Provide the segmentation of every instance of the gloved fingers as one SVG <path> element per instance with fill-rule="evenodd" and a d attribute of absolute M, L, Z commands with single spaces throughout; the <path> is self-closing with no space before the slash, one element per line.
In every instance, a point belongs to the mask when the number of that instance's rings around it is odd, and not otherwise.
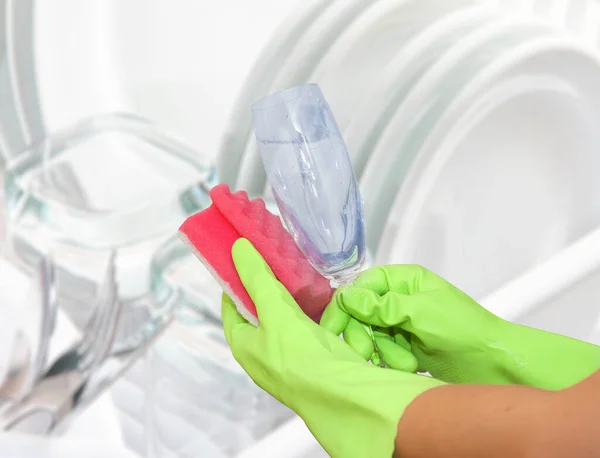
<path fill-rule="evenodd" d="M 374 335 L 377 338 L 383 338 L 389 340 L 394 341 L 394 330 L 393 328 L 373 327 Z"/>
<path fill-rule="evenodd" d="M 381 296 L 376 292 L 366 288 L 352 286 L 343 289 L 339 294 L 337 302 L 341 309 L 360 321 L 376 326 L 386 328 L 400 326 L 404 329 L 410 332 L 412 330 L 411 319 L 418 315 L 422 307 L 418 298 L 392 292 L 388 292 Z"/>
<path fill-rule="evenodd" d="M 397 327 L 392 328 L 394 341 L 400 346 L 410 352 L 412 348 L 411 339 L 411 334 L 403 329 Z"/>
<path fill-rule="evenodd" d="M 412 353 L 410 343 L 405 336 L 409 334 L 402 330 L 397 328 L 388 328 L 376 327 L 374 330 L 374 335 L 380 351 L 387 366 L 391 368 L 413 373 L 416 372 L 418 364 L 417 359 Z M 400 342 L 398 344 L 397 338 Z"/>
<path fill-rule="evenodd" d="M 234 302 L 226 293 L 222 293 L 221 314 L 223 322 L 224 331 L 226 339 L 232 349 L 235 344 L 235 337 L 234 335 L 237 329 L 241 327 L 254 327 L 246 321 L 237 310 Z"/>
<path fill-rule="evenodd" d="M 383 337 L 376 337 L 376 341 L 386 366 L 393 369 L 399 370 L 404 372 L 415 373 L 418 367 L 418 362 L 416 357 L 409 351 L 395 343 L 393 339 L 389 339 L 389 336 Z"/>
<path fill-rule="evenodd" d="M 363 358 L 368 361 L 372 356 L 374 349 L 373 339 L 369 335 L 363 325 L 352 317 L 349 321 L 347 326 L 343 332 L 344 341 Z"/>
<path fill-rule="evenodd" d="M 339 294 L 338 294 L 337 290 L 332 299 L 325 309 L 320 321 L 320 325 L 338 336 L 346 329 L 351 318 L 349 314 L 343 311 L 337 303 Z"/>
<path fill-rule="evenodd" d="M 277 317 L 291 308 L 299 310 L 299 306 L 283 285 L 275 277 L 271 269 L 259 253 L 248 240 L 242 238 L 235 242 L 232 249 L 232 256 L 237 271 L 246 290 L 256 306 L 259 322 L 266 324 L 271 321 L 277 321 Z M 282 302 L 290 306 L 288 307 L 282 306 Z"/>
<path fill-rule="evenodd" d="M 387 266 L 380 266 L 369 269 L 360 274 L 356 281 L 354 282 L 354 286 L 367 288 L 381 295 L 383 295 L 391 291 L 401 294 L 408 295 L 430 290 L 448 284 L 435 274 L 418 265 L 389 265 Z"/>

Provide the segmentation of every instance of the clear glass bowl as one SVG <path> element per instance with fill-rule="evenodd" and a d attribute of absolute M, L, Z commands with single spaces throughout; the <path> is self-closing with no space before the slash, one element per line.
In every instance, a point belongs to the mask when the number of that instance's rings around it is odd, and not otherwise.
<path fill-rule="evenodd" d="M 61 304 L 78 327 L 84 326 L 89 317 L 94 296 L 110 251 L 115 250 L 120 297 L 125 303 L 118 339 L 119 345 L 136 345 L 142 333 L 151 333 L 164 319 L 163 310 L 156 311 L 148 296 L 148 271 L 152 255 L 167 233 L 175 233 L 180 223 L 189 215 L 205 207 L 209 201 L 207 190 L 215 181 L 214 169 L 200 154 L 166 135 L 147 121 L 124 114 L 111 114 L 91 118 L 39 141 L 7 164 L 5 175 L 5 189 L 8 219 L 8 241 L 10 247 L 25 266 L 36 266 L 41 255 L 50 253 L 57 264 Z"/>

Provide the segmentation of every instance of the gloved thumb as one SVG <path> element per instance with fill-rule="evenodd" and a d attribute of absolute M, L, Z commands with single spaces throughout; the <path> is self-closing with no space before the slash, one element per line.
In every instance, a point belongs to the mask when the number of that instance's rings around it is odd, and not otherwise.
<path fill-rule="evenodd" d="M 384 364 L 390 368 L 412 373 L 416 372 L 418 368 L 418 362 L 416 357 L 408 350 L 397 343 L 393 338 L 381 333 L 376 333 L 376 340 L 380 351 L 382 355 Z"/>
<path fill-rule="evenodd" d="M 290 309 L 299 310 L 299 306 L 283 285 L 279 282 L 266 262 L 260 254 L 248 240 L 242 238 L 235 242 L 232 249 L 232 257 L 239 276 L 245 288 L 256 307 L 259 320 L 263 325 L 271 321 L 276 321 L 278 316 Z"/>
<path fill-rule="evenodd" d="M 369 335 L 361 323 L 356 320 L 351 318 L 343 332 L 344 341 L 366 360 L 370 359 L 374 351 L 373 339 Z"/>

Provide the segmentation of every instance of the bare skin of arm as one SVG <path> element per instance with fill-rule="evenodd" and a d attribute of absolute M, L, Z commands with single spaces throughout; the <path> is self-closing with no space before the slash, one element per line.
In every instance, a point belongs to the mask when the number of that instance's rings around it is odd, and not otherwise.
<path fill-rule="evenodd" d="M 566 390 L 552 392 L 521 386 L 449 385 L 429 390 L 414 400 L 407 409 L 399 422 L 395 458 L 509 458 L 593 458 L 600 457 L 600 370 L 582 382 Z"/>

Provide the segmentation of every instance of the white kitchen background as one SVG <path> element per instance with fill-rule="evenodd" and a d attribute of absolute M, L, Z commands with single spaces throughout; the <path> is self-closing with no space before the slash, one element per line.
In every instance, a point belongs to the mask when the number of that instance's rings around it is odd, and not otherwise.
<path fill-rule="evenodd" d="M 5 186 L 1 226 L 4 237 L 0 286 L 4 319 L 1 373 L 10 365 L 13 331 L 39 320 L 39 311 L 21 293 L 39 259 L 53 258 L 58 273 L 58 322 L 51 343 L 51 353 L 58 354 L 87 324 L 113 254 L 123 313 L 110 355 L 132 351 L 154 341 L 153 348 L 90 407 L 54 434 L 77 440 L 87 450 L 109 446 L 134 455 L 150 457 L 262 458 L 326 456 L 297 418 L 251 383 L 230 355 L 219 324 L 220 293 L 214 282 L 174 236 L 180 221 L 207 204 L 205 189 L 222 180 L 255 196 L 268 194 L 251 127 L 250 104 L 269 93 L 304 82 L 318 82 L 329 101 L 348 144 L 365 203 L 371 263 L 418 262 L 448 278 L 502 317 L 600 344 L 600 5 L 593 0 L 228 0 L 213 2 L 189 0 L 0 0 L 0 140 Z M 76 447 L 57 439 L 51 457 Z M 32 450 L 41 439 L 26 439 Z M 104 367 L 111 378 L 119 371 Z"/>

